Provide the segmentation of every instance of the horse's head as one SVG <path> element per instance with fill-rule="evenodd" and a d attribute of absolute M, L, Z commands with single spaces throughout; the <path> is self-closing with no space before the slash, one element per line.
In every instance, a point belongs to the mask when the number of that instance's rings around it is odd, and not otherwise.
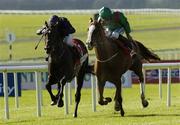
<path fill-rule="evenodd" d="M 51 53 L 50 52 L 55 50 L 56 49 L 62 49 L 63 45 L 63 40 L 65 36 L 64 33 L 63 28 L 62 28 L 60 23 L 55 23 L 57 24 L 53 25 L 48 24 L 45 20 L 46 32 L 45 30 L 44 34 L 46 37 L 46 44 L 45 51 L 46 49 L 47 53 Z"/>
<path fill-rule="evenodd" d="M 88 37 L 86 41 L 86 43 L 88 47 L 89 50 L 92 50 L 94 46 L 95 47 L 99 47 L 97 46 L 100 45 L 103 40 L 102 40 L 105 36 L 104 28 L 103 27 L 100 21 L 96 21 L 91 18 L 90 21 L 90 25 L 88 29 Z"/>

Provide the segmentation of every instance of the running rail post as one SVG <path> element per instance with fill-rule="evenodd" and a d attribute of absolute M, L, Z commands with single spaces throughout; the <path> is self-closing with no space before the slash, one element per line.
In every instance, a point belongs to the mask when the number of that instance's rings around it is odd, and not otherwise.
<path fill-rule="evenodd" d="M 96 112 L 96 86 L 95 88 L 96 84 L 94 81 L 94 78 L 92 74 L 91 76 L 91 82 L 92 96 L 92 108 L 93 112 Z"/>
<path fill-rule="evenodd" d="M 5 110 L 5 119 L 9 119 L 9 108 L 8 95 L 8 85 L 7 76 L 7 72 L 4 71 L 3 74 L 3 78 L 4 92 L 4 96 Z"/>
<path fill-rule="evenodd" d="M 68 83 L 66 83 L 64 87 L 64 96 L 65 110 L 65 115 L 69 114 L 68 105 Z"/>
<path fill-rule="evenodd" d="M 14 77 L 14 82 L 15 96 L 15 107 L 18 108 L 19 108 L 19 103 L 18 94 L 18 90 L 19 92 L 18 87 L 17 76 L 17 72 L 15 72 L 13 73 Z"/>
<path fill-rule="evenodd" d="M 39 86 L 40 82 L 40 72 L 35 71 L 35 76 L 36 90 L 36 94 L 37 108 L 37 116 L 40 117 L 41 117 L 41 99 L 40 96 L 41 98 L 40 93 L 40 84 Z"/>
<path fill-rule="evenodd" d="M 69 100 L 69 104 L 72 105 L 72 83 L 70 81 L 68 84 L 68 92 Z"/>
<path fill-rule="evenodd" d="M 159 69 L 159 96 L 161 100 L 162 98 L 162 69 Z"/>
<path fill-rule="evenodd" d="M 146 69 L 144 68 L 142 69 L 144 80 L 144 82 L 140 84 L 140 93 L 143 92 L 144 92 L 145 95 L 145 89 L 146 77 Z"/>
<path fill-rule="evenodd" d="M 171 105 L 171 71 L 170 67 L 168 67 L 168 71 L 167 84 L 167 106 L 170 107 Z"/>

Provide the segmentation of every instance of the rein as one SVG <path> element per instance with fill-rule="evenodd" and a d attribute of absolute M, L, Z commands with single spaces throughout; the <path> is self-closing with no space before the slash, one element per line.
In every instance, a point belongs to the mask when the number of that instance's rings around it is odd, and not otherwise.
<path fill-rule="evenodd" d="M 106 62 L 110 61 L 118 55 L 120 51 L 117 52 L 109 58 L 104 60 L 101 60 L 96 57 L 97 61 L 102 63 L 106 63 Z"/>

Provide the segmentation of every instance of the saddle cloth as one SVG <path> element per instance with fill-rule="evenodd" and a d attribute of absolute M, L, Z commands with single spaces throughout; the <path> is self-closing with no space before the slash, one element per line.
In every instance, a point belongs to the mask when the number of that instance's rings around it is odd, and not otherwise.
<path fill-rule="evenodd" d="M 82 65 L 85 60 L 87 59 L 88 55 L 87 50 L 85 46 L 81 41 L 77 39 L 74 39 L 72 40 L 73 44 L 77 50 L 80 56 L 79 61 L 80 61 L 80 65 Z"/>

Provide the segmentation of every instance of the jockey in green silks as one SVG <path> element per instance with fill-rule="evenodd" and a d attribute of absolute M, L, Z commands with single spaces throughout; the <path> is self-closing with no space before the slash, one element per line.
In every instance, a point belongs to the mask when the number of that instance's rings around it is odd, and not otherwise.
<path fill-rule="evenodd" d="M 132 44 L 133 40 L 130 34 L 131 32 L 130 26 L 128 21 L 127 19 L 122 12 L 116 11 L 118 12 L 113 12 L 107 7 L 102 7 L 99 11 L 98 17 L 98 21 L 101 21 L 105 28 L 105 32 L 106 36 L 114 39 L 120 39 L 118 40 L 122 41 L 123 45 L 128 48 L 131 52 L 130 53 L 131 56 L 134 56 L 136 54 L 133 49 L 133 45 Z M 124 33 L 124 31 L 127 37 L 126 39 L 123 35 Z"/>

